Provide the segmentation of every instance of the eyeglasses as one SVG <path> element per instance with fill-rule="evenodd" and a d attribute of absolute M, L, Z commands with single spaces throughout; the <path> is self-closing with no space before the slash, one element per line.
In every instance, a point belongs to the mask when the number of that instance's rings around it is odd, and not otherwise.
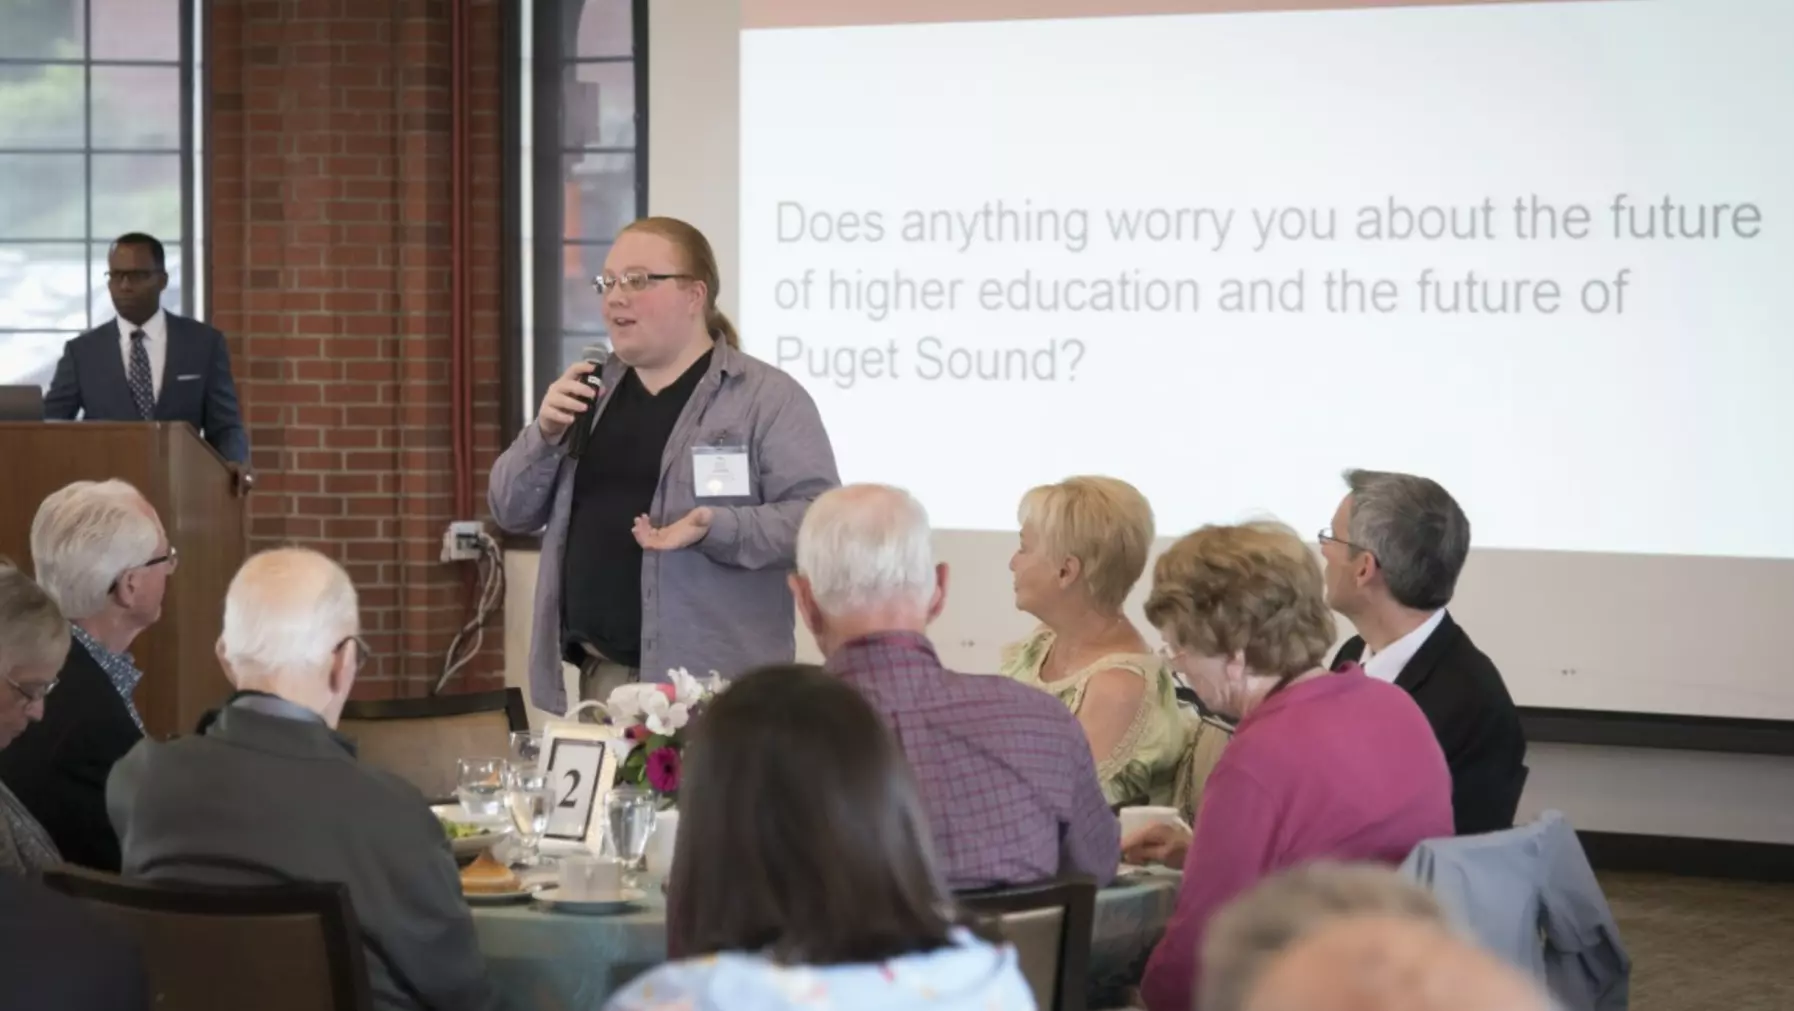
<path fill-rule="evenodd" d="M 178 568 L 179 560 L 178 549 L 171 545 L 167 553 L 150 559 L 135 568 L 146 568 L 167 562 L 171 573 Z"/>
<path fill-rule="evenodd" d="M 356 648 L 356 660 L 354 673 L 358 675 L 365 667 L 371 656 L 371 651 L 364 640 L 358 634 L 346 638 L 337 644 L 333 649 L 333 653 L 340 650 L 346 645 L 353 643 Z"/>
<path fill-rule="evenodd" d="M 56 679 L 28 688 L 7 677 L 2 679 L 22 697 L 28 705 L 43 701 L 52 693 L 59 683 Z"/>
<path fill-rule="evenodd" d="M 696 279 L 693 275 L 681 273 L 654 273 L 642 270 L 629 270 L 620 275 L 608 274 L 592 278 L 592 287 L 601 297 L 620 286 L 629 292 L 641 292 L 657 282 L 672 279 Z"/>
<path fill-rule="evenodd" d="M 1370 554 L 1375 558 L 1375 553 L 1364 547 L 1355 543 L 1335 536 L 1329 528 L 1322 528 L 1317 535 L 1318 542 L 1324 546 L 1327 543 L 1337 543 L 1353 551 Z"/>
<path fill-rule="evenodd" d="M 109 591 L 116 591 L 124 573 L 137 569 L 149 568 L 162 563 L 168 563 L 170 575 L 179 567 L 179 556 L 178 549 L 171 545 L 166 553 L 152 558 L 140 564 L 127 567 L 112 583 Z"/>
<path fill-rule="evenodd" d="M 129 269 L 127 270 L 108 270 L 106 274 L 109 281 L 116 283 L 124 283 L 128 282 L 145 283 L 153 280 L 162 271 L 155 269 Z"/>

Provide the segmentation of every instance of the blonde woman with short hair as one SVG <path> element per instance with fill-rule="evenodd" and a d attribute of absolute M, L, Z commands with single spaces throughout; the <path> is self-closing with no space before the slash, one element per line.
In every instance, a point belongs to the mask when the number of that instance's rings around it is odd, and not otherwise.
<path fill-rule="evenodd" d="M 1090 743 L 1105 797 L 1112 804 L 1172 804 L 1176 768 L 1187 734 L 1177 706 L 1173 673 L 1121 610 L 1128 594 L 1143 573 L 1155 531 L 1152 510 L 1143 495 L 1128 483 L 1110 477 L 1080 476 L 1029 490 L 1020 505 L 1021 543 L 1011 560 L 1016 606 L 1042 623 L 1029 637 L 1004 649 L 1002 674 L 1045 690 L 1062 700 L 1078 719 Z"/>

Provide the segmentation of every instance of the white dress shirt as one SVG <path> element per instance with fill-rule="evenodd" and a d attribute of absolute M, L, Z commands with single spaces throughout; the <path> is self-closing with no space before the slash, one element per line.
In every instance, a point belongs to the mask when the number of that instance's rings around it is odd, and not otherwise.
<path fill-rule="evenodd" d="M 1367 674 L 1385 682 L 1393 683 L 1425 642 L 1443 621 L 1446 611 L 1442 608 L 1431 615 L 1421 624 L 1380 652 L 1371 653 L 1367 642 L 1362 664 Z"/>
<path fill-rule="evenodd" d="M 150 361 L 152 389 L 158 400 L 162 389 L 168 342 L 165 311 L 159 307 L 149 320 L 139 327 L 120 317 L 116 319 L 120 337 L 120 344 L 127 378 L 130 371 L 131 347 L 131 333 L 140 328 L 145 333 L 144 345 Z"/>

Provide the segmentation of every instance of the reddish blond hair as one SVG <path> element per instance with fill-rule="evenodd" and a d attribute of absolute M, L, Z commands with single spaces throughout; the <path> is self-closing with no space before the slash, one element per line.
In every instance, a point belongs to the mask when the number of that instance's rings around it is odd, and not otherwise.
<path fill-rule="evenodd" d="M 734 349 L 740 349 L 740 340 L 735 326 L 717 306 L 721 284 L 716 257 L 708 240 L 696 227 L 682 220 L 664 216 L 651 216 L 638 219 L 625 227 L 620 234 L 638 232 L 655 235 L 673 244 L 684 261 L 682 271 L 706 286 L 706 327 L 713 335 L 718 336 Z"/>

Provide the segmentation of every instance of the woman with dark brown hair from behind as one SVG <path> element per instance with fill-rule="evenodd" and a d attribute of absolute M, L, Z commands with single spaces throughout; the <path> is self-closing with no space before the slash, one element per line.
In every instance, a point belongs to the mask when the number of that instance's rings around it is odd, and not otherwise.
<path fill-rule="evenodd" d="M 741 678 L 712 702 L 694 729 L 681 789 L 681 823 L 669 886 L 669 950 L 683 957 L 643 975 L 610 1000 L 606 1011 L 767 1011 L 803 1007 L 945 1011 L 1019 1011 L 1036 1007 L 1011 947 L 989 945 L 954 923 L 951 901 L 933 864 L 930 833 L 903 755 L 874 710 L 853 688 L 810 665 L 764 667 Z"/>

